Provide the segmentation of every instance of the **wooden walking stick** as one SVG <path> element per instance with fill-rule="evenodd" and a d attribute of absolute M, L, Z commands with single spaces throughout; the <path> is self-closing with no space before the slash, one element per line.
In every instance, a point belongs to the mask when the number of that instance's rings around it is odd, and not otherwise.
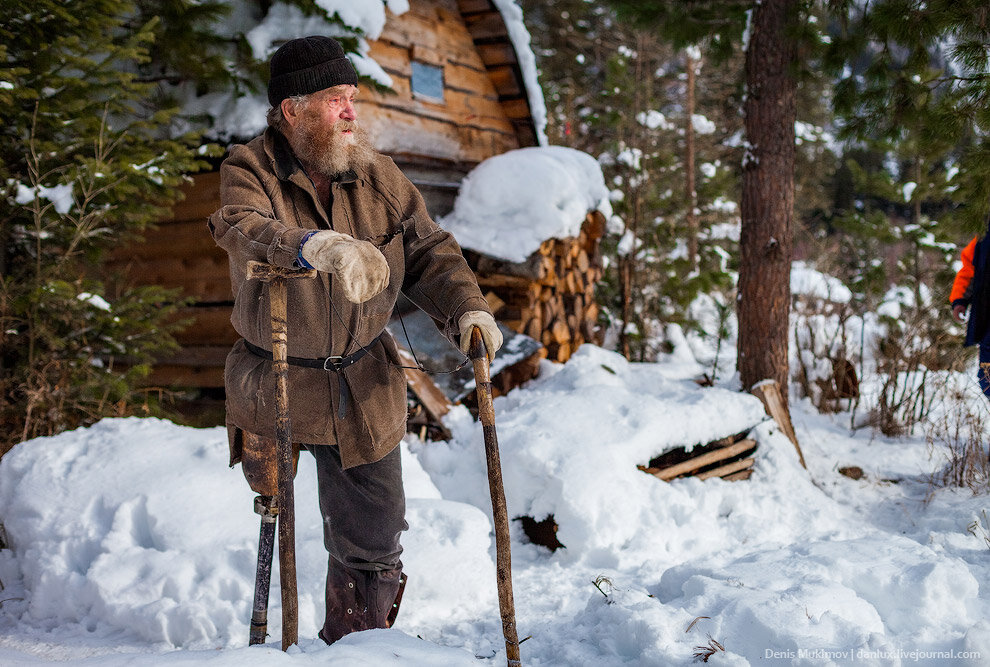
<path fill-rule="evenodd" d="M 502 625 L 509 667 L 517 667 L 521 664 L 515 617 L 511 576 L 511 560 L 509 526 L 501 471 L 497 437 L 494 421 L 493 401 L 488 357 L 480 329 L 476 327 L 472 330 L 469 355 L 473 363 L 478 401 L 479 415 L 483 428 L 496 543 L 497 584 Z"/>
<path fill-rule="evenodd" d="M 293 459 L 290 422 L 288 408 L 287 315 L 287 280 L 298 278 L 312 278 L 316 276 L 316 270 L 293 270 L 253 261 L 247 264 L 247 277 L 268 283 L 269 287 L 272 334 L 273 372 L 276 376 L 276 421 L 275 425 L 278 487 L 277 503 L 278 545 L 282 610 L 282 651 L 298 641 L 298 600 L 296 582 L 294 523 Z"/>

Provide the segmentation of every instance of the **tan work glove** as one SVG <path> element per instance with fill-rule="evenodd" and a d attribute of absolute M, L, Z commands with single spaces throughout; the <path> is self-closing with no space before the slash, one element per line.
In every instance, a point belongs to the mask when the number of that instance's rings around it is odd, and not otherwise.
<path fill-rule="evenodd" d="M 339 282 L 346 298 L 353 303 L 362 303 L 381 293 L 388 286 L 390 273 L 386 258 L 371 242 L 358 240 L 348 235 L 330 230 L 323 230 L 315 233 L 304 242 L 301 249 L 301 255 L 312 267 L 320 271 L 331 273 Z"/>
<path fill-rule="evenodd" d="M 468 311 L 463 314 L 458 321 L 460 349 L 466 356 L 469 352 L 472 330 L 475 326 L 480 329 L 487 352 L 489 360 L 493 360 L 496 352 L 502 346 L 503 337 L 492 315 L 484 311 Z"/>

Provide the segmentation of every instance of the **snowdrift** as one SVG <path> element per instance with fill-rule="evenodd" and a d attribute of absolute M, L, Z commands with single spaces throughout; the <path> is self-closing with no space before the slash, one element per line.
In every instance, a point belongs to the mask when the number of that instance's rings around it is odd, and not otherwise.
<path fill-rule="evenodd" d="M 924 442 L 851 437 L 833 423 L 797 404 L 795 421 L 811 473 L 800 468 L 793 445 L 766 420 L 757 398 L 717 388 L 702 389 L 662 364 L 633 364 L 597 347 L 585 346 L 564 366 L 546 363 L 541 378 L 495 402 L 510 516 L 555 514 L 565 548 L 552 553 L 526 542 L 518 523 L 513 524 L 513 576 L 522 652 L 526 664 L 688 665 L 696 648 L 716 639 L 723 648 L 711 658 L 717 664 L 841 664 L 847 651 L 860 664 L 976 664 L 990 653 L 990 607 L 982 582 L 990 576 L 990 550 L 965 528 L 985 507 L 985 499 L 950 490 L 931 495 L 925 476 L 932 470 Z M 238 470 L 228 470 L 224 430 L 186 428 L 156 419 L 109 419 L 85 429 L 20 444 L 0 462 L 0 515 L 9 549 L 0 550 L 0 664 L 73 660 L 97 665 L 220 664 L 472 665 L 505 663 L 496 597 L 489 501 L 480 427 L 460 408 L 446 421 L 455 436 L 449 444 L 410 440 L 402 445 L 411 527 L 403 539 L 409 583 L 396 628 L 353 635 L 328 648 L 314 638 L 321 620 L 325 564 L 312 458 L 302 456 L 296 487 L 301 641 L 285 655 L 280 650 L 278 575 L 273 577 L 268 644 L 247 648 L 258 527 L 250 491 Z M 759 446 L 754 475 L 746 482 L 691 479 L 662 482 L 635 469 L 669 447 L 703 443 L 754 425 Z M 861 462 L 870 474 L 859 482 L 838 475 L 836 466 Z M 869 481 L 896 474 L 899 483 Z"/>

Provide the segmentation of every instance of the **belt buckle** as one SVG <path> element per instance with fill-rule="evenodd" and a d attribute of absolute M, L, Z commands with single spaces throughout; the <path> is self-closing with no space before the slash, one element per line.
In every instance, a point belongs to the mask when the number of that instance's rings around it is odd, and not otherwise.
<path fill-rule="evenodd" d="M 323 370 L 328 371 L 339 372 L 342 368 L 342 362 L 345 357 L 339 356 L 331 356 L 324 359 Z"/>

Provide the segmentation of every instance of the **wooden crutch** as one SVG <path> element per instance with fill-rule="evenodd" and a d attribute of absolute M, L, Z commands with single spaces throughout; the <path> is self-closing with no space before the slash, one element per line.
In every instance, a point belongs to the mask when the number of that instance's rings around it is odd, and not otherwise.
<path fill-rule="evenodd" d="M 314 278 L 317 274 L 316 270 L 300 270 L 288 269 L 261 262 L 252 261 L 247 264 L 247 278 L 268 283 L 269 289 L 272 332 L 273 371 L 276 376 L 276 421 L 275 425 L 278 489 L 277 502 L 278 546 L 282 610 L 282 651 L 298 642 L 298 600 L 296 578 L 294 522 L 293 456 L 288 404 L 287 319 L 287 280 L 301 278 Z"/>
<path fill-rule="evenodd" d="M 519 645 L 516 626 L 511 576 L 511 560 L 509 527 L 494 418 L 493 399 L 488 356 L 480 329 L 476 327 L 472 330 L 469 355 L 473 363 L 478 401 L 479 415 L 483 428 L 489 482 L 496 542 L 496 569 L 500 611 L 508 666 L 517 667 L 521 665 Z"/>

